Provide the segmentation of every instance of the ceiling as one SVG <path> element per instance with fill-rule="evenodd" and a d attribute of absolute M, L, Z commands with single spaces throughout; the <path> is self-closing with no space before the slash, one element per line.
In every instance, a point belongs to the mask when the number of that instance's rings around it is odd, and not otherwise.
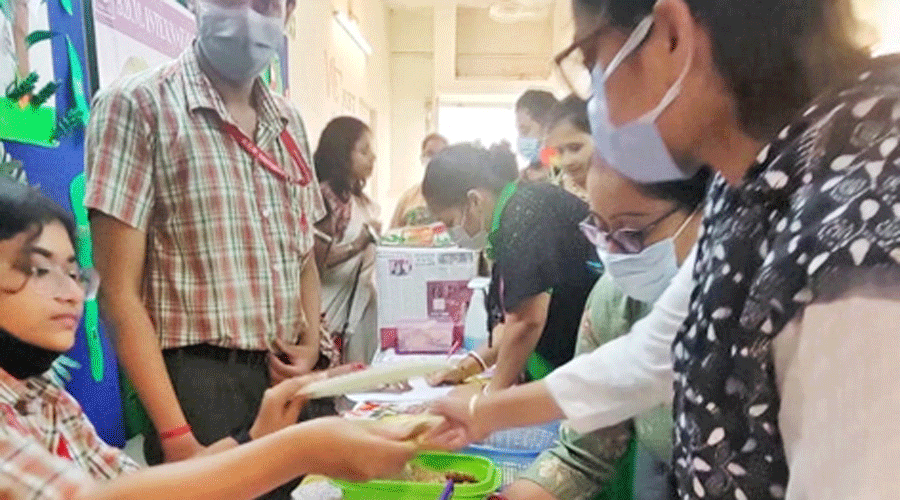
<path fill-rule="evenodd" d="M 488 7 L 502 0 L 387 0 L 388 5 L 392 7 L 411 8 L 434 7 L 444 6 L 456 4 L 456 5 L 476 7 Z M 560 3 L 567 0 L 548 0 L 544 3 Z M 526 2 L 533 2 L 536 0 L 526 0 Z"/>
<path fill-rule="evenodd" d="M 468 6 L 484 7 L 488 7 L 497 0 L 387 0 L 388 5 L 393 7 L 412 8 L 432 7 L 439 6 L 445 6 L 449 4 L 460 4 Z"/>

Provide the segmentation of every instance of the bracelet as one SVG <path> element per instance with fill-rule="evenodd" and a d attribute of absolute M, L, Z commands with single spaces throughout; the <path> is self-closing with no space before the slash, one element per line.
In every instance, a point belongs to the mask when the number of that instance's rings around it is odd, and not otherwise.
<path fill-rule="evenodd" d="M 476 393 L 470 398 L 468 406 L 470 418 L 475 421 L 476 406 L 481 395 L 480 391 L 479 393 Z"/>
<path fill-rule="evenodd" d="M 187 434 L 192 432 L 192 428 L 188 423 L 179 427 L 166 431 L 158 433 L 161 440 L 166 440 L 175 438 L 180 437 Z"/>
<path fill-rule="evenodd" d="M 488 367 L 486 363 L 480 354 L 476 351 L 469 351 L 466 356 L 468 357 L 470 356 L 475 359 L 482 369 L 482 371 L 487 371 Z"/>

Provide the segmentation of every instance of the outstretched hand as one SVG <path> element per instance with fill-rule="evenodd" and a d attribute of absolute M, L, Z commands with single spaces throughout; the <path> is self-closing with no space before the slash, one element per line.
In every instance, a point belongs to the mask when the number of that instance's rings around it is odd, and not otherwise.
<path fill-rule="evenodd" d="M 318 372 L 308 375 L 288 379 L 270 388 L 265 391 L 259 412 L 255 421 L 249 432 L 251 438 L 256 439 L 297 423 L 300 412 L 308 400 L 296 394 L 309 383 L 364 369 L 363 365 L 356 365 L 344 365 L 325 371 Z"/>
<path fill-rule="evenodd" d="M 351 420 L 335 417 L 315 419 L 302 425 L 308 427 L 321 437 L 318 442 L 328 443 L 329 450 L 325 453 L 319 454 L 313 472 L 330 477 L 358 482 L 381 478 L 397 477 L 408 463 L 419 450 L 419 446 L 413 441 L 407 439 L 408 435 L 399 430 L 395 431 L 388 427 L 370 425 L 372 422 Z"/>

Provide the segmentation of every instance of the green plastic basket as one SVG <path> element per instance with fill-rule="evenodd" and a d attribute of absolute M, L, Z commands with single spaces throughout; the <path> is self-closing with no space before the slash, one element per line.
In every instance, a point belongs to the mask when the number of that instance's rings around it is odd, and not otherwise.
<path fill-rule="evenodd" d="M 500 487 L 502 479 L 500 470 L 490 461 L 482 457 L 443 453 L 425 453 L 418 456 L 412 463 L 440 471 L 453 471 L 471 475 L 479 480 L 475 484 L 457 484 L 452 499 L 457 500 L 482 500 Z M 344 492 L 344 500 L 435 500 L 439 498 L 446 484 L 430 483 L 421 483 L 387 480 L 380 480 L 364 483 L 352 483 L 341 481 L 334 481 Z"/>

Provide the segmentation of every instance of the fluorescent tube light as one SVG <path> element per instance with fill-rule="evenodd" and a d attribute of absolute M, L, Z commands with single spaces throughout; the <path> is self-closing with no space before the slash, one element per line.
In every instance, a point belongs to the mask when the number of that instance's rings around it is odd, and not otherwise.
<path fill-rule="evenodd" d="M 334 17 L 337 22 L 354 41 L 367 55 L 371 55 L 373 51 L 372 47 L 365 38 L 360 29 L 358 23 L 344 12 L 335 10 Z"/>

